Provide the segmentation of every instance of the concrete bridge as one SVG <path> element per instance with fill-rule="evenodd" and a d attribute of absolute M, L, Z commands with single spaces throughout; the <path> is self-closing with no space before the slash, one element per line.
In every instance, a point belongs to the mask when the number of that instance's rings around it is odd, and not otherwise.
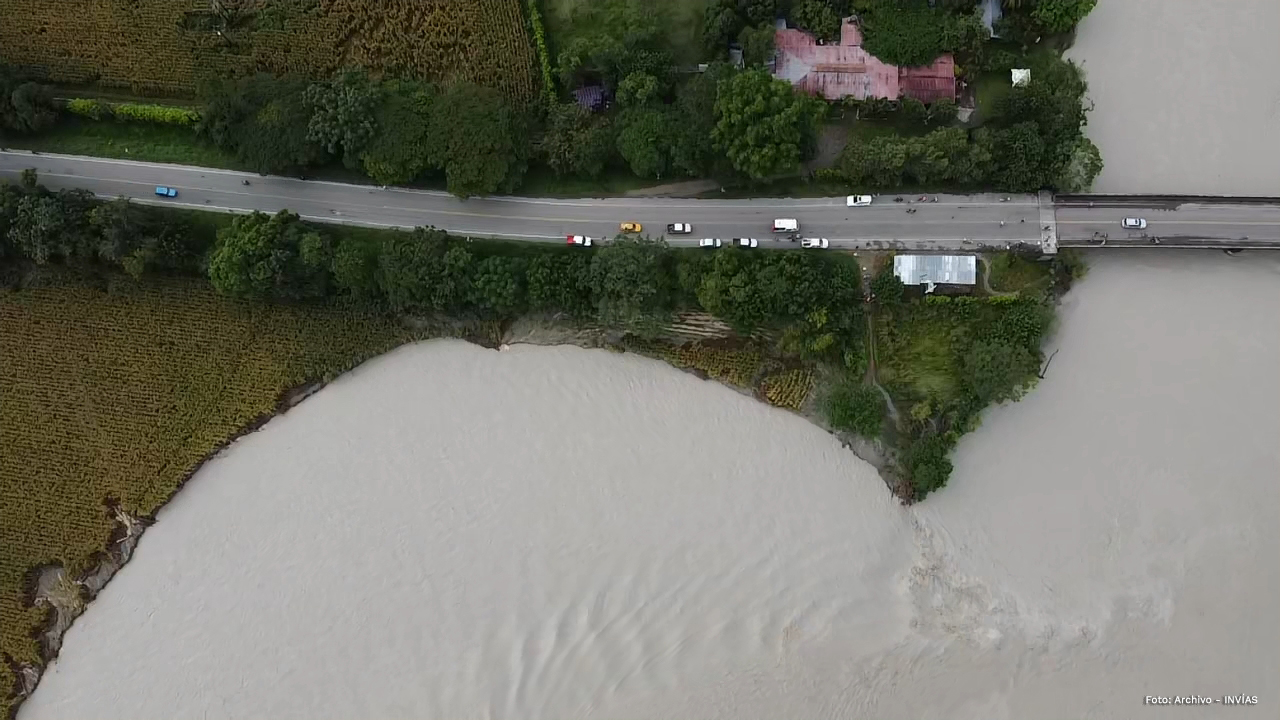
<path fill-rule="evenodd" d="M 1047 254 L 1055 253 L 1058 248 L 1120 248 L 1251 249 L 1280 249 L 1280 197 L 1220 197 L 1157 195 L 1059 195 L 1052 198 L 1053 218 L 1042 246 Z M 1142 218 L 1148 223 L 1144 229 L 1132 230 L 1121 227 L 1122 219 L 1131 217 Z"/>

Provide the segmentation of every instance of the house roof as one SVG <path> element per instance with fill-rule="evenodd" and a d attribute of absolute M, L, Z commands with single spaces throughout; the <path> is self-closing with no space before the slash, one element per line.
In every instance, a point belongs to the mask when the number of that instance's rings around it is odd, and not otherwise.
<path fill-rule="evenodd" d="M 603 105 L 605 98 L 604 88 L 602 86 L 595 85 L 576 88 L 573 92 L 577 103 L 581 106 L 590 109 L 595 109 Z"/>
<path fill-rule="evenodd" d="M 835 100 L 848 96 L 864 99 L 871 97 L 895 99 L 903 95 L 916 98 L 927 103 L 942 97 L 955 99 L 954 61 L 950 55 L 940 56 L 932 65 L 915 68 L 902 68 L 881 62 L 861 47 L 862 37 L 854 20 L 851 16 L 842 22 L 840 41 L 836 44 L 819 45 L 814 37 L 798 29 L 782 27 L 775 32 L 775 45 L 777 60 L 775 75 L 812 94 Z"/>
<path fill-rule="evenodd" d="M 972 255 L 895 255 L 894 260 L 894 273 L 905 285 L 938 284 L 961 285 L 976 285 L 976 257 Z"/>

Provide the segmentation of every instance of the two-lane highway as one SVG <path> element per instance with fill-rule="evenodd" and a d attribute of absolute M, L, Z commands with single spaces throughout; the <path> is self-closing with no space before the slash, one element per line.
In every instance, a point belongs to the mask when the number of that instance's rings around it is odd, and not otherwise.
<path fill-rule="evenodd" d="M 674 245 L 694 244 L 701 238 L 753 237 L 770 246 L 778 238 L 770 231 L 775 218 L 797 218 L 804 237 L 826 237 L 836 247 L 929 250 L 967 250 L 1024 243 L 1055 253 L 1058 247 L 1280 247 L 1280 201 L 1234 204 L 1228 201 L 1155 202 L 1147 206 L 1122 198 L 1094 203 L 1055 203 L 1049 195 L 941 195 L 936 203 L 905 195 L 900 203 L 891 195 L 877 196 L 873 206 L 850 208 L 842 198 L 708 200 L 639 198 L 569 199 L 487 197 L 462 200 L 442 192 L 319 181 L 177 165 L 0 150 L 0 179 L 16 180 L 23 169 L 35 168 L 42 184 L 53 189 L 83 188 L 103 197 L 129 196 L 139 202 L 235 212 L 291 210 L 310 220 L 368 226 L 408 228 L 431 225 L 460 235 L 558 242 L 571 233 L 606 238 L 616 235 L 622 222 L 641 222 L 647 234 L 662 235 L 668 222 L 692 223 L 693 234 L 667 238 Z M 1149 223 L 1144 231 L 1123 230 L 1124 217 L 1141 217 Z M 152 194 L 158 184 L 178 189 L 178 198 L 161 200 Z"/>
<path fill-rule="evenodd" d="M 572 233 L 611 238 L 625 221 L 642 222 L 646 233 L 662 235 L 668 222 L 692 223 L 692 235 L 667 239 L 674 244 L 692 244 L 702 237 L 722 238 L 749 237 L 772 243 L 771 224 L 776 217 L 799 219 L 802 236 L 828 238 L 833 245 L 852 247 L 954 248 L 1040 241 L 1040 206 L 1036 196 L 1011 196 L 1007 202 L 995 195 L 938 196 L 938 202 L 916 202 L 917 198 L 904 196 L 903 203 L 893 203 L 893 196 L 880 196 L 872 207 L 847 207 L 843 198 L 724 200 L 621 198 L 571 200 L 512 197 L 457 198 L 447 193 L 318 181 L 167 164 L 19 152 L 0 152 L 0 178 L 16 179 L 24 168 L 36 168 L 41 183 L 52 189 L 83 188 L 103 197 L 129 196 L 141 202 L 241 212 L 288 209 L 312 220 L 380 227 L 436 226 L 459 235 L 557 241 Z M 180 195 L 171 201 L 153 197 L 156 185 L 175 187 Z"/>

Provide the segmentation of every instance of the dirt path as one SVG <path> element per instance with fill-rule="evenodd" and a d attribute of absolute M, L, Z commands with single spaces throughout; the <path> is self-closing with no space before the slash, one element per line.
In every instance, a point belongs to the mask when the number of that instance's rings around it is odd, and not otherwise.
<path fill-rule="evenodd" d="M 990 261 L 985 255 L 977 255 L 978 259 L 982 267 L 982 271 L 980 275 L 982 289 L 988 294 L 996 296 L 1017 296 L 1019 293 L 1015 291 L 994 291 L 989 283 L 990 267 Z"/>
<path fill-rule="evenodd" d="M 720 185 L 715 180 L 704 179 L 672 183 L 628 191 L 624 193 L 626 197 L 693 197 L 719 189 Z"/>
<path fill-rule="evenodd" d="M 868 368 L 863 382 L 873 385 L 884 397 L 890 418 L 896 425 L 900 425 L 900 415 L 890 395 L 878 382 L 874 327 L 872 315 L 868 313 L 866 317 L 867 331 L 868 363 Z"/>

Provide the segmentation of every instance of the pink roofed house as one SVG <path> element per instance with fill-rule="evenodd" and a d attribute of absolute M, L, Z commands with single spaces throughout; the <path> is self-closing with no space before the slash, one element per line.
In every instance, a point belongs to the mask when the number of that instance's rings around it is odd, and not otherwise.
<path fill-rule="evenodd" d="M 852 18 L 845 18 L 842 24 L 839 44 L 819 45 L 814 37 L 798 29 L 784 28 L 777 30 L 775 37 L 776 61 L 775 75 L 812 94 L 834 101 L 850 96 L 860 99 L 875 97 L 894 99 L 906 95 L 928 104 L 940 98 L 956 99 L 956 87 L 953 57 L 944 54 L 928 66 L 902 68 L 882 62 L 861 48 L 861 33 Z"/>

